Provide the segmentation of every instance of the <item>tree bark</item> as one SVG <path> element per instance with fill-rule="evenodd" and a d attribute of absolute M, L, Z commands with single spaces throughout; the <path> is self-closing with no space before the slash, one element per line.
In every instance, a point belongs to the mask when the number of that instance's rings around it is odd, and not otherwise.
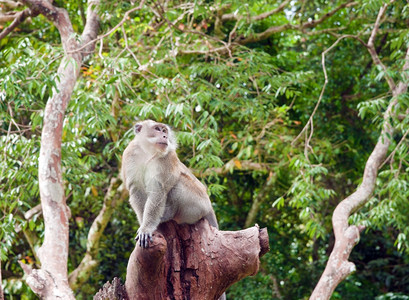
<path fill-rule="evenodd" d="M 206 220 L 202 220 L 192 225 L 179 225 L 173 221 L 161 224 L 153 237 L 153 241 L 148 248 L 144 249 L 137 245 L 129 258 L 125 286 L 129 299 L 218 299 L 229 286 L 247 276 L 255 275 L 259 268 L 259 258 L 269 250 L 267 228 L 261 229 L 255 226 L 241 231 L 220 231 L 210 226 Z M 94 299 L 99 299 L 106 292 L 100 291 Z"/>
<path fill-rule="evenodd" d="M 364 228 L 364 226 L 349 225 L 348 218 L 366 203 L 370 198 L 375 188 L 378 171 L 385 159 L 395 130 L 391 121 L 396 119 L 395 112 L 398 101 L 398 97 L 406 92 L 408 87 L 408 79 L 406 74 L 409 69 L 409 48 L 406 50 L 405 63 L 402 68 L 403 80 L 396 85 L 391 77 L 385 76 L 393 96 L 383 116 L 383 127 L 377 142 L 365 165 L 362 183 L 355 192 L 350 195 L 338 204 L 334 211 L 332 220 L 335 238 L 335 244 L 323 273 L 310 298 L 311 299 L 329 299 L 337 286 L 341 282 L 349 275 L 356 270 L 354 263 L 347 261 L 353 248 L 359 241 L 360 237 L 360 233 Z M 381 65 L 382 69 L 386 70 L 386 68 L 379 59 L 374 47 L 374 40 L 378 30 L 382 18 L 389 4 L 393 3 L 396 0 L 392 0 L 388 4 L 384 4 L 380 10 L 367 46 L 373 60 L 376 65 Z"/>
<path fill-rule="evenodd" d="M 61 146 L 63 122 L 66 109 L 78 77 L 83 58 L 93 49 L 95 43 L 90 43 L 90 46 L 82 51 L 77 51 L 81 46 L 88 43 L 96 37 L 99 27 L 99 23 L 95 8 L 100 2 L 88 0 L 87 22 L 82 35 L 82 43 L 77 42 L 75 35 L 68 13 L 65 9 L 53 6 L 49 1 L 24 0 L 24 2 L 34 10 L 42 14 L 56 26 L 59 31 L 65 55 L 60 64 L 57 74 L 58 81 L 45 108 L 39 160 L 39 181 L 41 202 L 45 226 L 44 241 L 38 252 L 41 265 L 41 269 L 35 270 L 28 266 L 20 263 L 27 276 L 27 283 L 35 293 L 44 299 L 75 299 L 68 283 L 67 265 L 68 259 L 68 238 L 70 211 L 66 203 L 61 166 Z"/>

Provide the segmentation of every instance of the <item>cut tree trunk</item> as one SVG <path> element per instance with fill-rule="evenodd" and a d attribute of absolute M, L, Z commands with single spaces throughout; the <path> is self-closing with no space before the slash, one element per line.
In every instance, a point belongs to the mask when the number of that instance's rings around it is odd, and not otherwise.
<path fill-rule="evenodd" d="M 240 231 L 220 231 L 210 226 L 206 220 L 202 220 L 192 225 L 179 225 L 173 221 L 161 224 L 153 236 L 153 241 L 146 250 L 137 245 L 131 255 L 128 263 L 125 287 L 129 299 L 218 299 L 228 287 L 247 276 L 255 275 L 259 268 L 259 258 L 269 250 L 267 228 L 260 229 L 256 226 Z M 103 288 L 93 299 L 102 299 L 106 292 Z M 116 299 L 123 299 L 119 294 Z M 117 287 L 118 292 L 122 289 Z"/>

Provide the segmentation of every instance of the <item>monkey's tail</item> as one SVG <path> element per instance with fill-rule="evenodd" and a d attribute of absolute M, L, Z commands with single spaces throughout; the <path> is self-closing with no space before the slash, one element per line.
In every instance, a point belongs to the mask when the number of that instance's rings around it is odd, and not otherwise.
<path fill-rule="evenodd" d="M 218 229 L 219 228 L 216 216 L 214 212 L 215 211 L 211 211 L 209 214 L 204 217 L 209 223 L 212 226 Z"/>

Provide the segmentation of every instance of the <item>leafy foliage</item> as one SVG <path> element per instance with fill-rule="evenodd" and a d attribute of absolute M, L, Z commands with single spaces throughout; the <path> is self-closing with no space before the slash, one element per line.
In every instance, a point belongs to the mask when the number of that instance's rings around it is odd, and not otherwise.
<path fill-rule="evenodd" d="M 263 259 L 260 273 L 253 278 L 247 278 L 229 289 L 228 297 L 238 299 L 305 298 L 310 294 L 322 271 L 333 242 L 331 215 L 336 205 L 356 188 L 360 181 L 365 163 L 379 135 L 384 110 L 391 98 L 385 79 L 386 74 L 395 80 L 406 78 L 398 72 L 403 64 L 408 38 L 407 22 L 409 14 L 408 5 L 400 1 L 391 7 L 377 39 L 377 50 L 387 69 L 387 73 L 375 66 L 365 48 L 354 38 L 343 39 L 326 57 L 328 84 L 319 107 L 313 118 L 313 130 L 295 140 L 317 104 L 324 80 L 320 55 L 343 34 L 359 35 L 362 40 L 367 40 L 382 1 L 368 1 L 342 8 L 323 21 L 311 27 L 299 27 L 331 13 L 343 1 L 292 1 L 270 16 L 256 21 L 250 17 L 278 8 L 281 2 L 249 1 L 208 1 L 159 3 L 148 1 L 142 9 L 131 14 L 124 24 L 103 39 L 81 68 L 81 75 L 66 113 L 62 139 L 62 160 L 67 201 L 71 210 L 69 271 L 77 267 L 85 253 L 88 230 L 100 209 L 111 178 L 118 177 L 121 153 L 132 138 L 132 125 L 136 119 L 150 118 L 170 124 L 176 130 L 179 143 L 178 155 L 207 185 L 222 229 L 233 230 L 256 223 L 269 229 L 271 250 Z M 59 79 L 55 75 L 62 53 L 57 30 L 40 15 L 0 41 L 0 220 L 0 254 L 6 296 L 34 298 L 22 280 L 22 272 L 17 261 L 22 260 L 34 266 L 39 265 L 35 253 L 42 241 L 44 229 L 40 212 L 26 218 L 24 214 L 39 204 L 37 169 L 44 107 Z M 366 225 L 368 229 L 350 260 L 358 263 L 358 270 L 335 291 L 334 299 L 356 298 L 403 299 L 407 298 L 408 222 L 408 146 L 407 137 L 409 96 L 400 96 L 394 124 L 396 131 L 390 158 L 381 170 L 373 197 L 361 211 L 351 217 L 351 222 Z M 88 281 L 76 293 L 77 299 L 87 299 L 106 281 L 115 276 L 125 276 L 127 259 L 133 247 L 132 239 L 137 229 L 136 218 L 127 204 L 117 208 L 101 241 L 97 259 L 99 264 Z M 125 12 L 135 6 L 129 1 L 106 1 L 101 8 L 101 31 L 106 32 L 120 22 Z M 58 5 L 67 8 L 75 30 L 79 32 L 84 28 L 85 1 L 57 1 Z M 247 44 L 239 44 L 247 38 L 287 24 L 293 26 Z M 220 13 L 240 16 L 217 24 Z M 227 47 L 231 41 L 237 41 L 234 48 Z"/>

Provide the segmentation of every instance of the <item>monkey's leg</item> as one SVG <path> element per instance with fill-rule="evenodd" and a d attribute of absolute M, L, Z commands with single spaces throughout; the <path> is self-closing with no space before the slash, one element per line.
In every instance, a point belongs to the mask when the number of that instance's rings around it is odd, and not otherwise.
<path fill-rule="evenodd" d="M 175 215 L 177 210 L 175 206 L 170 205 L 166 205 L 164 213 L 162 217 L 161 218 L 160 223 L 163 223 L 173 219 Z"/>

